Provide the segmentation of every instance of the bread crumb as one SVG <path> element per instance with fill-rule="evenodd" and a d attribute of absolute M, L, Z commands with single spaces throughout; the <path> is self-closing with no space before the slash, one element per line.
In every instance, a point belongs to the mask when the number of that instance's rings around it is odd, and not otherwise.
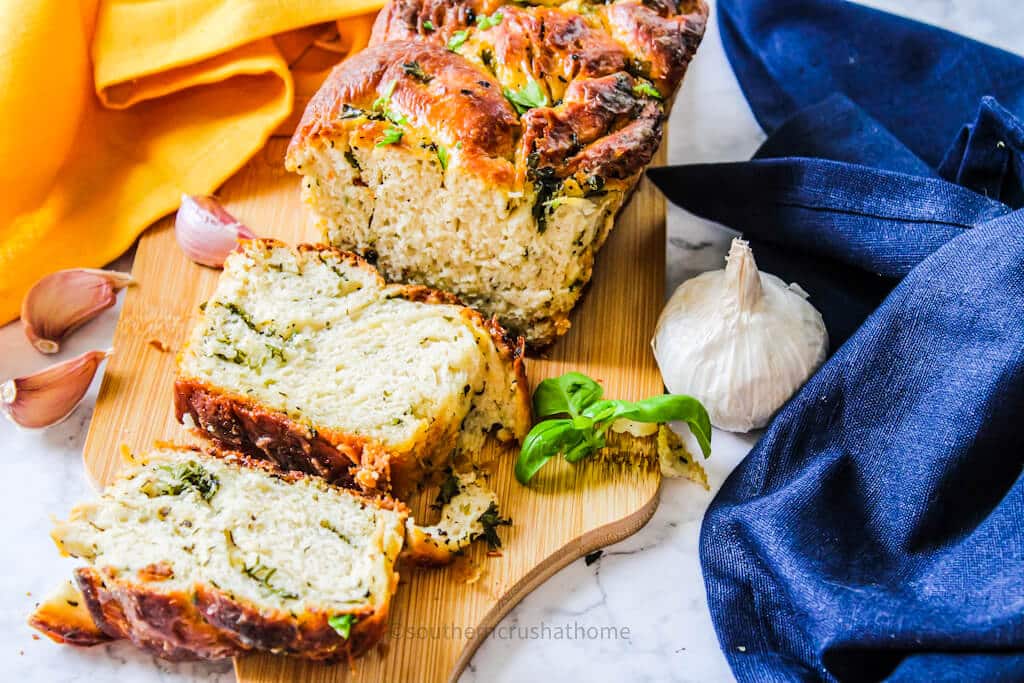
<path fill-rule="evenodd" d="M 166 353 L 171 351 L 171 348 L 162 341 L 154 338 L 147 341 L 147 344 L 151 347 L 162 353 Z"/>
<path fill-rule="evenodd" d="M 453 576 L 456 581 L 469 585 L 476 583 L 483 576 L 483 570 L 482 566 L 474 564 L 468 555 L 459 555 L 453 564 L 452 569 Z"/>
<path fill-rule="evenodd" d="M 657 443 L 660 466 L 663 476 L 673 478 L 686 478 L 700 485 L 706 490 L 710 489 L 705 471 L 688 450 L 680 437 L 665 425 L 661 425 L 658 432 Z"/>

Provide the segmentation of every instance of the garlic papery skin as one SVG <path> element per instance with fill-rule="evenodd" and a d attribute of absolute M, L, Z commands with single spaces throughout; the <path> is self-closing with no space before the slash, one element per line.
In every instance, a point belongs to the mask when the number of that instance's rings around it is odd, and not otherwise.
<path fill-rule="evenodd" d="M 81 325 L 91 320 L 116 302 L 116 292 L 134 282 L 131 275 L 122 272 L 83 268 L 58 271 L 44 277 L 34 284 L 22 302 L 21 316 L 26 336 L 35 348 L 43 353 L 52 354 L 59 351 L 61 340 Z"/>
<path fill-rule="evenodd" d="M 668 392 L 693 395 L 706 406 L 713 426 L 732 432 L 745 432 L 765 426 L 778 409 L 797 391 L 826 358 L 829 338 L 821 315 L 807 300 L 808 294 L 796 284 L 788 285 L 776 276 L 759 272 L 747 241 L 734 239 L 727 257 L 726 269 L 705 273 L 687 281 L 677 288 L 662 312 L 652 344 Z"/>
<path fill-rule="evenodd" d="M 33 374 L 8 380 L 0 385 L 0 408 L 11 421 L 23 428 L 36 429 L 47 427 L 60 422 L 72 413 L 86 393 L 102 361 L 110 355 L 112 351 L 91 351 L 74 358 L 51 366 Z"/>
<path fill-rule="evenodd" d="M 175 218 L 175 233 L 178 244 L 188 257 L 196 263 L 212 267 L 220 268 L 229 254 L 237 248 L 240 240 L 251 239 L 256 236 L 251 230 L 228 213 L 213 196 L 182 195 L 181 204 Z"/>

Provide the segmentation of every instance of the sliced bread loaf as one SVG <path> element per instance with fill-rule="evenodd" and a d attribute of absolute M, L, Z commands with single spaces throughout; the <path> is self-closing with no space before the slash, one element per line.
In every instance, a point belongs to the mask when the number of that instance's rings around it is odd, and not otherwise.
<path fill-rule="evenodd" d="M 569 314 L 591 276 L 595 257 L 608 235 L 616 214 L 659 147 L 669 107 L 702 36 L 709 9 L 703 1 L 579 0 L 514 3 L 497 0 L 391 0 L 377 17 L 370 47 L 337 66 L 308 106 L 287 153 L 286 168 L 303 175 L 303 194 L 328 242 L 370 257 L 390 280 L 419 283 L 450 291 L 537 346 L 550 342 L 569 327 Z"/>
<path fill-rule="evenodd" d="M 332 659 L 362 653 L 383 635 L 389 603 L 398 583 L 394 563 L 402 548 L 408 510 L 388 498 L 368 498 L 299 473 L 281 473 L 268 464 L 236 453 L 206 452 L 190 448 L 162 447 L 143 457 L 132 459 L 97 501 L 76 506 L 67 522 L 58 523 L 52 535 L 62 553 L 88 562 L 74 575 L 84 603 L 101 634 L 84 624 L 81 611 L 42 609 L 31 619 L 34 626 L 61 643 L 91 644 L 107 638 L 126 638 L 150 652 L 169 659 L 222 658 L 259 650 L 317 659 Z"/>
<path fill-rule="evenodd" d="M 448 465 L 454 451 L 474 455 L 491 431 L 501 440 L 523 439 L 530 423 L 529 395 L 522 362 L 523 341 L 512 342 L 498 324 L 459 304 L 454 297 L 422 287 L 389 285 L 360 257 L 333 248 L 303 245 L 294 249 L 274 240 L 255 240 L 228 258 L 217 288 L 179 357 L 175 407 L 179 421 L 195 426 L 198 433 L 245 452 L 269 458 L 284 469 L 314 473 L 341 484 L 371 490 L 404 492 L 428 473 Z"/>

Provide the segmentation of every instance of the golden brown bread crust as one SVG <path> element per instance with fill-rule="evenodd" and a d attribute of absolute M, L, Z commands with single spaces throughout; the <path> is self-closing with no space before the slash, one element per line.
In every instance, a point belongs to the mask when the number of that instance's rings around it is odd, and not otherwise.
<path fill-rule="evenodd" d="M 492 183 L 522 189 L 526 182 L 540 182 L 535 169 L 545 169 L 563 179 L 573 176 L 582 188 L 597 178 L 630 188 L 660 145 L 666 102 L 672 101 L 703 34 L 709 9 L 702 0 L 683 0 L 678 5 L 668 0 L 617 0 L 606 4 L 581 0 L 579 12 L 569 7 L 521 6 L 489 0 L 391 0 L 377 17 L 369 49 L 337 66 L 310 103 L 290 145 L 288 158 L 296 157 L 299 147 L 354 129 L 372 146 L 389 122 L 359 117 L 394 83 L 390 109 L 407 116 L 411 125 L 429 130 L 436 142 L 450 146 L 461 140 L 464 163 Z M 516 89 L 531 80 L 539 82 L 550 103 L 517 116 L 502 94 L 503 87 Z M 477 17 L 501 12 L 502 21 L 485 30 L 476 26 Z M 444 48 L 459 31 L 469 36 L 457 52 Z M 403 66 L 416 62 L 428 76 L 427 82 Z M 659 96 L 637 86 L 639 77 L 652 82 Z"/>
<path fill-rule="evenodd" d="M 227 392 L 194 378 L 179 375 L 174 384 L 175 419 L 184 424 L 188 415 L 194 424 L 194 433 L 247 456 L 268 460 L 283 470 L 317 475 L 336 485 L 361 489 L 369 493 L 392 492 L 402 498 L 420 481 L 424 473 L 447 463 L 431 461 L 436 456 L 446 457 L 454 446 L 459 434 L 436 422 L 412 452 L 394 452 L 378 441 L 360 435 L 301 423 L 282 412 L 266 408 L 247 396 Z M 524 364 L 525 342 L 522 337 L 512 339 L 495 319 L 486 319 L 476 310 L 463 306 L 455 295 L 418 285 L 391 285 L 388 293 L 416 302 L 462 306 L 461 315 L 490 336 L 503 361 L 507 363 L 517 382 L 517 414 L 523 415 L 517 439 L 522 439 L 530 424 L 530 393 Z M 299 244 L 298 251 L 330 251 L 344 262 L 373 274 L 383 287 L 385 282 L 376 269 L 359 255 L 324 245 Z M 285 243 L 272 239 L 260 239 L 269 247 L 288 247 Z"/>
<path fill-rule="evenodd" d="M 39 607 L 28 623 L 58 643 L 88 646 L 116 639 L 127 639 L 149 653 L 171 661 L 224 659 L 259 650 L 317 660 L 331 660 L 359 656 L 379 641 L 385 633 L 389 602 L 375 609 L 369 606 L 352 612 L 356 619 L 346 640 L 329 625 L 330 614 L 314 610 L 296 614 L 278 610 L 269 612 L 211 585 L 199 584 L 190 592 L 180 590 L 158 591 L 151 585 L 162 577 L 170 579 L 170 568 L 151 565 L 139 571 L 138 581 L 114 568 L 88 566 L 75 570 L 76 592 L 71 585 Z M 293 482 L 309 476 L 299 472 L 283 472 L 264 461 L 236 452 L 191 446 L 175 446 L 187 450 L 201 451 L 247 468 L 258 469 L 284 481 Z M 374 505 L 408 514 L 408 508 L 388 495 L 373 498 Z M 393 571 L 388 593 L 393 596 L 399 576 Z"/>
<path fill-rule="evenodd" d="M 342 130 L 351 130 L 357 138 L 364 138 L 371 148 L 390 124 L 382 115 L 372 113 L 373 102 L 390 90 L 391 107 L 407 116 L 411 125 L 432 128 L 436 142 L 451 146 L 460 141 L 475 171 L 497 183 L 509 183 L 514 172 L 510 163 L 519 126 L 516 114 L 502 93 L 500 84 L 457 55 L 439 46 L 418 42 L 398 42 L 367 48 L 344 62 L 344 68 L 337 67 L 308 105 L 293 140 L 338 136 Z M 431 78 L 426 83 L 407 72 L 403 65 L 417 63 Z M 356 112 L 370 113 L 372 117 L 360 116 Z"/>
<path fill-rule="evenodd" d="M 71 581 L 66 581 L 54 595 L 50 596 L 39 605 L 27 621 L 29 625 L 57 643 L 81 646 L 90 646 L 109 641 L 113 638 L 98 627 L 90 612 L 89 607 L 81 591 Z"/>
<path fill-rule="evenodd" d="M 76 571 L 75 578 L 90 614 L 103 633 L 105 639 L 128 639 L 140 648 L 161 658 L 176 661 L 199 659 L 210 660 L 238 656 L 253 649 L 317 660 L 332 660 L 361 654 L 383 637 L 386 626 L 387 608 L 376 609 L 366 608 L 358 612 L 348 639 L 342 638 L 328 623 L 330 613 L 306 612 L 297 616 L 284 611 L 266 612 L 215 587 L 203 584 L 196 587 L 194 593 L 175 591 L 161 593 L 120 576 L 111 568 L 84 567 Z M 92 645 L 102 640 L 90 641 L 64 641 L 82 645 Z"/>

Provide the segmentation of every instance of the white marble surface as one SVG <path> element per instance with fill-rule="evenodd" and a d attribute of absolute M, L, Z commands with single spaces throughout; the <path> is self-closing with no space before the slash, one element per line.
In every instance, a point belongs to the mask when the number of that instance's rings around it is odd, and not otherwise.
<path fill-rule="evenodd" d="M 608 548 L 595 563 L 575 562 L 536 590 L 507 616 L 502 625 L 511 637 L 487 640 L 461 679 L 465 683 L 535 680 L 638 681 L 726 681 L 732 679 L 710 624 L 697 553 L 697 540 L 702 514 L 717 489 L 753 443 L 753 438 L 715 433 L 713 458 L 707 463 L 712 493 L 685 482 L 665 482 L 660 510 L 643 530 L 624 542 Z M 98 380 L 83 404 L 65 423 L 42 432 L 21 432 L 0 420 L 4 475 L 0 479 L 0 542 L 4 559 L 0 583 L 0 679 L 12 681 L 86 682 L 233 681 L 230 663 L 173 665 L 142 655 L 123 643 L 85 650 L 57 647 L 48 641 L 34 639 L 24 620 L 38 599 L 69 574 L 72 564 L 59 559 L 48 537 L 51 516 L 63 516 L 74 502 L 93 495 L 84 477 L 80 456 L 94 401 Z M 714 20 L 678 98 L 670 126 L 670 161 L 674 163 L 747 159 L 763 138 L 742 97 L 724 55 Z M 866 4 L 934 23 L 1010 50 L 1021 50 L 1020 36 L 1024 34 L 1024 12 L 1018 0 L 869 0 Z M 719 267 L 729 235 L 720 228 L 677 210 L 670 211 L 669 285 L 697 272 Z M 28 372 L 49 362 L 28 349 L 16 324 L 0 329 L 0 379 Z M 109 345 L 117 315 L 115 308 L 73 337 L 61 358 Z M 575 627 L 617 627 L 618 639 L 524 639 L 529 627 Z M 130 255 L 117 264 L 128 268 Z"/>

